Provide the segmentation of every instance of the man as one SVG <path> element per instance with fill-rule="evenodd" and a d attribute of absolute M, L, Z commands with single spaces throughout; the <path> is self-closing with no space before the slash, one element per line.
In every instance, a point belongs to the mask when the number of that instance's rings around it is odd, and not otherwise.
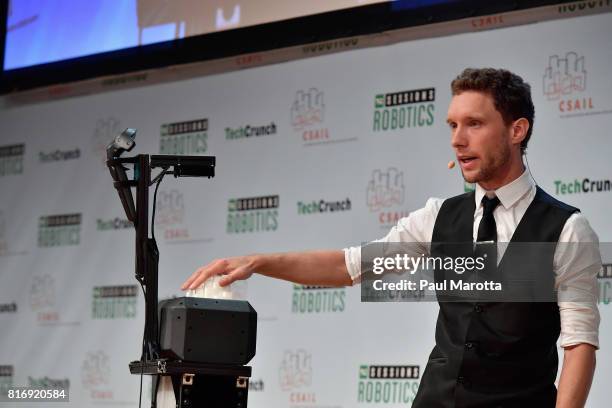
<path fill-rule="evenodd" d="M 530 303 L 509 302 L 487 303 L 459 302 L 441 302 L 436 331 L 436 344 L 429 358 L 413 407 L 423 408 L 448 407 L 550 407 L 565 408 L 584 407 L 595 369 L 595 351 L 598 347 L 597 273 L 601 265 L 596 235 L 578 210 L 554 199 L 538 188 L 523 164 L 522 157 L 532 133 L 534 114 L 529 85 L 516 75 L 505 70 L 487 69 L 466 69 L 451 83 L 452 95 L 447 121 L 451 130 L 451 141 L 465 181 L 477 184 L 476 191 L 445 200 L 430 199 L 423 208 L 400 220 L 382 241 L 429 243 L 490 241 L 509 242 L 590 242 L 591 251 L 565 251 L 560 247 L 534 260 L 533 265 L 550 267 L 553 283 L 581 294 L 580 302 L 567 301 Z M 360 248 L 348 248 L 343 251 L 321 251 L 244 256 L 217 260 L 197 270 L 183 285 L 182 289 L 196 288 L 211 276 L 222 274 L 221 286 L 239 279 L 245 279 L 256 273 L 307 285 L 344 286 L 360 281 Z M 564 351 L 564 362 L 557 393 L 554 383 L 558 366 L 556 342 L 559 337 Z"/>

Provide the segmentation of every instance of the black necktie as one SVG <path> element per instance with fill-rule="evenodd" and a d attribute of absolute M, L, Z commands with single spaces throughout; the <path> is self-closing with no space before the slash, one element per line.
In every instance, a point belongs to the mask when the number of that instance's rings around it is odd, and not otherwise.
<path fill-rule="evenodd" d="M 478 227 L 477 244 L 475 250 L 475 257 L 484 257 L 485 261 L 485 267 L 481 274 L 476 274 L 478 280 L 487 280 L 495 277 L 497 270 L 497 235 L 496 224 L 493 213 L 500 201 L 497 197 L 489 198 L 485 195 L 482 200 L 483 208 L 483 216 Z M 483 295 L 481 299 L 486 299 Z"/>
<path fill-rule="evenodd" d="M 498 197 L 489 198 L 485 195 L 482 199 L 483 209 L 483 216 L 481 220 L 479 225 L 477 238 L 477 242 L 488 241 L 492 241 L 497 242 L 497 236 L 496 223 L 494 218 L 493 213 L 495 209 L 500 202 Z"/>

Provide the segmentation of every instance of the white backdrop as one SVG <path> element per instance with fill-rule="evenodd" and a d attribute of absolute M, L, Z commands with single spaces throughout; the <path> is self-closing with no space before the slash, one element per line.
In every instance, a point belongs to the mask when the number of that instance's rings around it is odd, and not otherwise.
<path fill-rule="evenodd" d="M 458 169 L 448 170 L 445 164 L 453 157 L 445 117 L 450 97 L 450 82 L 464 67 L 501 66 L 522 75 L 531 85 L 537 115 L 528 157 L 535 180 L 550 194 L 583 210 L 603 243 L 612 241 L 611 181 L 612 67 L 612 13 L 402 43 L 323 56 L 196 79 L 0 110 L 0 387 L 70 383 L 71 406 L 138 405 L 138 377 L 129 375 L 128 362 L 139 358 L 145 305 L 139 290 L 133 297 L 134 231 L 124 223 L 124 215 L 103 160 L 103 146 L 124 127 L 138 128 L 136 153 L 165 153 L 208 154 L 217 156 L 217 176 L 212 180 L 166 178 L 159 189 L 157 234 L 160 248 L 160 298 L 180 295 L 179 285 L 195 268 L 215 258 L 246 253 L 321 248 L 340 248 L 381 237 L 399 217 L 424 205 L 428 196 L 447 197 L 462 193 L 465 187 Z M 343 289 L 304 288 L 257 276 L 247 282 L 247 298 L 259 313 L 258 337 L 249 402 L 251 407 L 408 407 L 418 387 L 418 379 L 371 379 L 368 366 L 416 366 L 422 370 L 434 340 L 436 304 L 361 304 L 359 287 Z M 602 318 L 597 370 L 588 407 L 607 407 L 611 392 L 606 385 L 612 374 L 611 278 L 602 276 L 600 309 Z M 232 199 L 278 195 L 278 208 L 251 211 L 244 216 L 258 224 L 229 224 L 236 217 Z M 435 100 L 387 108 L 380 106 L 381 94 L 435 88 Z M 342 211 L 303 214 L 298 203 L 348 201 Z M 190 122 L 193 130 L 175 135 L 168 124 Z M 576 179 L 581 187 L 599 181 L 603 191 L 575 191 Z M 266 128 L 246 138 L 240 128 L 248 126 Z M 405 119 L 402 125 L 393 121 L 394 114 Z"/>

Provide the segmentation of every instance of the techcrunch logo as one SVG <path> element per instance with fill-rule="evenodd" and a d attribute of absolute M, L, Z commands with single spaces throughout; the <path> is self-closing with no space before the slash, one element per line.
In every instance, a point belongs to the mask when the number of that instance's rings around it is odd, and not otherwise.
<path fill-rule="evenodd" d="M 118 286 L 98 286 L 93 288 L 92 319 L 108 319 L 131 318 L 135 318 L 138 292 L 138 285 L 120 285 Z"/>
<path fill-rule="evenodd" d="M 345 298 L 346 292 L 344 288 L 335 288 L 316 286 L 293 285 L 292 308 L 292 313 L 297 314 L 312 314 L 332 312 L 333 313 L 345 311 Z"/>
<path fill-rule="evenodd" d="M 254 126 L 248 125 L 232 129 L 233 128 L 226 127 L 225 130 L 226 139 L 229 140 L 240 139 L 252 137 L 268 135 L 272 135 L 277 133 L 277 128 L 275 123 L 271 122 L 270 124 L 261 126 Z"/>
<path fill-rule="evenodd" d="M 322 199 L 318 201 L 314 200 L 306 203 L 298 200 L 297 206 L 297 210 L 299 215 L 306 215 L 311 214 L 332 212 L 347 211 L 351 210 L 351 202 L 349 198 L 344 199 L 346 200 L 338 201 L 326 201 Z"/>
<path fill-rule="evenodd" d="M 16 313 L 17 311 L 17 304 L 14 302 L 6 304 L 0 304 L 0 313 Z"/>
<path fill-rule="evenodd" d="M 430 126 L 434 124 L 435 94 L 435 88 L 420 89 L 376 95 L 374 103 L 375 107 L 373 118 L 373 130 L 374 132 L 408 128 Z"/>
<path fill-rule="evenodd" d="M 208 119 L 198 119 L 189 121 L 164 124 L 161 126 L 160 149 L 160 154 L 176 154 L 187 155 L 205 153 L 207 150 L 207 143 Z"/>
<path fill-rule="evenodd" d="M 590 180 L 589 178 L 585 178 L 581 180 L 576 179 L 572 182 L 564 182 L 560 180 L 554 181 L 555 187 L 555 193 L 559 195 L 583 193 L 606 192 L 612 190 L 612 180 Z"/>
<path fill-rule="evenodd" d="M 14 175 L 23 173 L 23 164 L 25 149 L 25 144 L 16 144 L 14 145 L 10 145 L 0 146 L 0 176 Z"/>
<path fill-rule="evenodd" d="M 359 368 L 359 378 L 357 400 L 358 403 L 378 404 L 402 404 L 411 403 L 415 398 L 419 385 L 420 367 L 416 365 L 361 365 Z"/>
<path fill-rule="evenodd" d="M 39 152 L 39 161 L 43 163 L 62 161 L 70 160 L 79 158 L 81 154 L 79 148 L 75 148 L 77 149 L 64 151 L 58 150 L 46 153 L 44 152 Z"/>
<path fill-rule="evenodd" d="M 608 306 L 612 301 L 612 263 L 602 264 L 602 268 L 598 275 L 598 279 L 599 293 L 598 302 Z"/>
<path fill-rule="evenodd" d="M 41 216 L 39 219 L 38 242 L 38 247 L 50 247 L 76 245 L 80 244 L 80 237 L 81 221 L 82 217 L 80 213 L 55 215 Z"/>
<path fill-rule="evenodd" d="M 246 198 L 230 199 L 228 202 L 227 233 L 233 234 L 236 233 L 247 233 L 273 231 L 278 230 L 278 219 L 279 195 L 271 195 L 269 196 L 263 196 Z"/>
<path fill-rule="evenodd" d="M 118 230 L 132 228 L 134 223 L 126 219 L 121 219 L 117 217 L 116 218 L 108 220 L 96 219 L 96 226 L 98 231 Z"/>

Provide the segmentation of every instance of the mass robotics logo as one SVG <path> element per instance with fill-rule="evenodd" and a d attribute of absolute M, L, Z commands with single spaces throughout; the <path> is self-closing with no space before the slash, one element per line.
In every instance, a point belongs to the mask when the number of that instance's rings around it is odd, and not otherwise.
<path fill-rule="evenodd" d="M 435 88 L 424 88 L 411 90 L 394 92 L 376 95 L 374 99 L 373 128 L 373 132 L 390 131 L 401 129 L 420 127 L 432 126 L 434 122 L 435 98 Z"/>
<path fill-rule="evenodd" d="M 605 8 L 609 9 L 612 8 L 612 0 L 597 0 L 595 1 L 588 1 L 574 2 L 570 4 L 560 5 L 558 9 L 559 14 L 575 14 L 579 15 L 586 11 Z"/>
<path fill-rule="evenodd" d="M 266 232 L 277 231 L 279 224 L 279 202 L 280 200 L 278 195 L 262 196 L 231 199 L 228 202 L 228 211 L 226 231 L 228 234 L 247 233 Z"/>
<path fill-rule="evenodd" d="M 81 223 L 82 215 L 79 213 L 70 213 L 72 214 L 49 215 L 39 217 L 38 240 L 38 247 L 58 247 L 74 245 L 79 245 L 80 241 Z"/>
<path fill-rule="evenodd" d="M 193 120 L 164 124 L 161 126 L 160 143 L 160 154 L 187 155 L 196 155 L 205 153 L 208 149 L 208 119 L 203 118 Z"/>
<path fill-rule="evenodd" d="M 392 405 L 412 403 L 416 395 L 419 385 L 420 367 L 416 365 L 360 365 L 358 374 L 359 378 L 357 390 L 357 402 L 360 404 L 379 404 Z"/>
<path fill-rule="evenodd" d="M 24 167 L 25 144 L 14 144 L 8 145 L 0 146 L 0 177 L 14 175 L 18 175 L 23 173 Z"/>
<path fill-rule="evenodd" d="M 137 311 L 138 285 L 116 285 L 114 286 L 97 286 L 93 288 L 92 307 L 92 319 L 122 319 L 126 318 L 131 319 L 136 317 Z"/>
<path fill-rule="evenodd" d="M 13 381 L 14 373 L 14 365 L 0 365 L 0 396 L 6 396 L 9 389 L 14 387 Z"/>
<path fill-rule="evenodd" d="M 318 286 L 309 286 L 293 284 L 292 306 L 291 310 L 293 314 L 308 314 L 337 313 L 344 312 L 346 305 L 345 299 L 346 293 L 345 288 L 334 288 Z"/>

